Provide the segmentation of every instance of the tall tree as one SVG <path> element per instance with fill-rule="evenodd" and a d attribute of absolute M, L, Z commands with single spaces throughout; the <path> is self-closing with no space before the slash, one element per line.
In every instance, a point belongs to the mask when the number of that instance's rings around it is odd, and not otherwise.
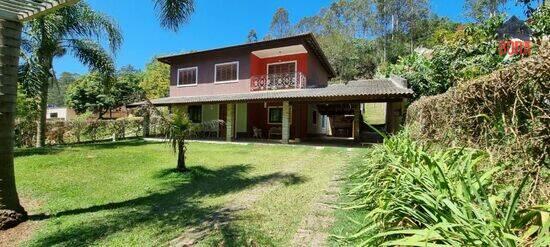
<path fill-rule="evenodd" d="M 253 29 L 251 29 L 248 34 L 247 37 L 247 43 L 251 43 L 259 41 L 258 40 L 257 34 L 255 30 Z"/>
<path fill-rule="evenodd" d="M 488 18 L 496 15 L 501 13 L 503 6 L 509 1 L 505 0 L 466 0 L 464 5 L 465 11 L 466 16 L 470 17 L 478 21 L 482 21 Z"/>
<path fill-rule="evenodd" d="M 53 60 L 68 53 L 73 54 L 82 63 L 88 66 L 93 70 L 100 71 L 108 76 L 114 74 L 114 63 L 110 55 L 120 47 L 122 40 L 122 36 L 116 23 L 110 18 L 100 13 L 93 11 L 84 1 L 70 7 L 66 7 L 47 15 L 26 23 L 24 30 L 26 34 L 23 38 L 23 54 L 24 64 L 22 68 L 22 80 L 23 86 L 34 88 L 37 96 L 40 100 L 40 116 L 37 122 L 37 147 L 45 146 L 45 128 L 48 94 L 50 86 L 56 81 L 53 65 Z M 96 41 L 103 38 L 107 38 L 111 52 L 106 50 Z"/>
<path fill-rule="evenodd" d="M 48 95 L 48 105 L 63 106 L 65 105 L 65 93 L 68 86 L 72 83 L 77 80 L 78 76 L 78 74 L 66 72 L 63 72 L 59 77 L 56 84 L 51 85 L 50 88 L 50 92 Z"/>
<path fill-rule="evenodd" d="M 97 72 L 88 74 L 81 77 L 68 88 L 66 95 L 67 105 L 74 109 L 78 113 L 83 113 L 88 111 L 93 112 L 98 114 L 99 118 L 103 118 L 105 114 L 111 112 L 112 110 L 125 105 L 142 100 L 143 92 L 139 85 L 142 79 L 142 73 L 129 66 L 123 68 L 117 72 L 116 79 L 109 86 L 104 82 L 105 76 Z"/>
<path fill-rule="evenodd" d="M 140 82 L 140 86 L 144 91 L 146 97 L 150 99 L 154 99 L 158 98 L 167 97 L 169 92 L 170 70 L 170 66 L 158 61 L 155 57 L 151 62 L 147 64 L 145 69 L 143 73 L 142 81 Z"/>
<path fill-rule="evenodd" d="M 272 19 L 272 21 L 270 27 L 270 36 L 274 38 L 281 38 L 286 37 L 292 35 L 292 28 L 289 19 L 289 15 L 286 9 L 285 9 L 281 7 L 277 9 Z"/>

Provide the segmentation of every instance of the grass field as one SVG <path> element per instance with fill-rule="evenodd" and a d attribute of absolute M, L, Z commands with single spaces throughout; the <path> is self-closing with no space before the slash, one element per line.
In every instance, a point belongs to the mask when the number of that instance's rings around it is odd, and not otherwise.
<path fill-rule="evenodd" d="M 176 157 L 167 144 L 131 141 L 119 143 L 62 147 L 58 148 L 18 150 L 16 160 L 16 174 L 20 196 L 30 205 L 31 219 L 38 224 L 37 229 L 22 246 L 49 246 L 53 245 L 72 246 L 90 245 L 113 246 L 150 246 L 165 245 L 173 241 L 208 246 L 223 243 L 227 246 L 256 245 L 272 245 L 283 246 L 291 244 L 305 218 L 315 213 L 313 206 L 333 179 L 359 151 L 350 151 L 344 148 L 329 148 L 319 149 L 303 146 L 230 145 L 189 143 L 188 162 L 192 172 L 183 175 L 174 171 Z"/>

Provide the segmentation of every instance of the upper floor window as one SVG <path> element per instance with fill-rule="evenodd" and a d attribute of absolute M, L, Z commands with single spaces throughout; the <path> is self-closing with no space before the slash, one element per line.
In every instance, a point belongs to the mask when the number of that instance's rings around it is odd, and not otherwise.
<path fill-rule="evenodd" d="M 215 82 L 219 83 L 228 82 L 233 82 L 238 81 L 239 66 L 239 62 L 231 62 L 227 63 L 217 64 L 215 66 Z"/>
<path fill-rule="evenodd" d="M 186 68 L 178 69 L 177 80 L 177 86 L 188 86 L 197 85 L 198 77 L 198 68 L 196 67 L 189 67 L 191 68 Z"/>

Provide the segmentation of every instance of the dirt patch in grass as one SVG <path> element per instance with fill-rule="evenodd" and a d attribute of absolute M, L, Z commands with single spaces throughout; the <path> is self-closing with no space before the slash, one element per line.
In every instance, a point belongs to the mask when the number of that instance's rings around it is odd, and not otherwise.
<path fill-rule="evenodd" d="M 7 230 L 0 231 L 0 247 L 11 247 L 20 245 L 23 242 L 29 239 L 38 228 L 41 222 L 38 221 L 29 220 Z M 40 204 L 39 201 L 22 198 L 21 203 L 28 212 L 30 216 L 39 208 Z"/>

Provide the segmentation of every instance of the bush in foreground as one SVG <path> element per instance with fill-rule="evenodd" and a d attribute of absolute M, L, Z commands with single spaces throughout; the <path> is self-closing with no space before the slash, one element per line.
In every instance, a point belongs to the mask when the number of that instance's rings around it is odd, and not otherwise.
<path fill-rule="evenodd" d="M 345 204 L 344 209 L 363 213 L 361 219 L 349 219 L 361 227 L 358 231 L 347 236 L 335 237 L 343 243 L 364 246 L 395 245 L 400 246 L 512 246 L 523 245 L 548 246 L 549 242 L 548 228 L 550 223 L 548 219 L 550 206 L 546 205 L 520 209 L 521 191 L 525 189 L 528 176 L 518 175 L 524 177 L 519 187 L 499 183 L 492 179 L 494 175 L 503 171 L 504 165 L 487 166 L 488 158 L 485 152 L 469 149 L 430 149 L 415 142 L 405 132 L 387 139 L 384 143 L 373 148 L 351 176 L 351 185 L 346 194 L 349 200 Z"/>

